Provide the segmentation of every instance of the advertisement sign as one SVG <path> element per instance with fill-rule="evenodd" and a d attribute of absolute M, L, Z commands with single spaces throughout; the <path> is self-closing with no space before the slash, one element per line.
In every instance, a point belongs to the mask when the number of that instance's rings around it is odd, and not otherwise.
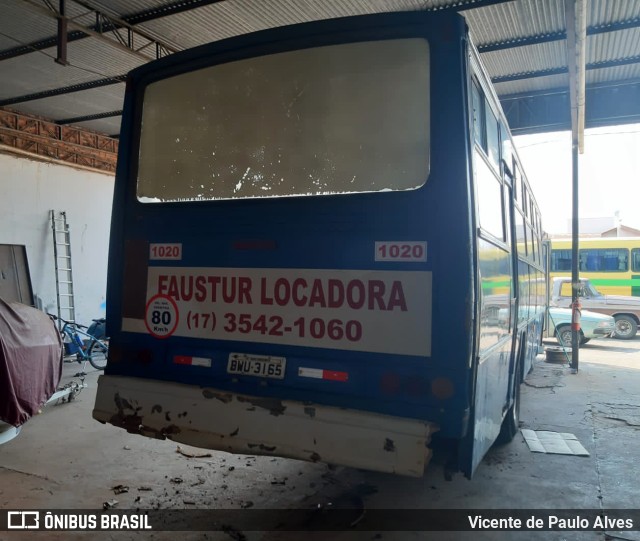
<path fill-rule="evenodd" d="M 290 269 L 149 267 L 144 327 L 131 320 L 123 320 L 123 331 L 147 332 L 160 340 L 175 336 L 283 344 L 310 347 L 422 356 L 430 356 L 431 346 L 431 273 L 424 271 L 381 271 L 359 270 Z"/>

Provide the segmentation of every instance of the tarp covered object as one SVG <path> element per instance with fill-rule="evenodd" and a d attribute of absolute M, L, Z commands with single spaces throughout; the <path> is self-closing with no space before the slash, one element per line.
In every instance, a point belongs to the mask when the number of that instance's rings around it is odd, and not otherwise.
<path fill-rule="evenodd" d="M 8 303 L 0 298 L 0 420 L 15 426 L 25 423 L 55 392 L 60 380 L 62 371 L 62 342 L 59 332 L 48 315 L 34 308 L 18 303 Z"/>

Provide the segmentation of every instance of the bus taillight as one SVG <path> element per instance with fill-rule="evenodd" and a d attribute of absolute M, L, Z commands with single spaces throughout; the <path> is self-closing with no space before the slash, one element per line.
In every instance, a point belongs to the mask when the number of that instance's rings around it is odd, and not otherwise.
<path fill-rule="evenodd" d="M 453 383 L 449 378 L 443 377 L 438 377 L 433 380 L 431 384 L 431 391 L 434 396 L 439 399 L 444 400 L 449 398 L 453 396 L 454 392 L 454 387 Z"/>
<path fill-rule="evenodd" d="M 396 394 L 399 392 L 401 384 L 401 379 L 399 375 L 394 373 L 387 373 L 382 376 L 380 383 L 380 389 L 383 394 Z"/>

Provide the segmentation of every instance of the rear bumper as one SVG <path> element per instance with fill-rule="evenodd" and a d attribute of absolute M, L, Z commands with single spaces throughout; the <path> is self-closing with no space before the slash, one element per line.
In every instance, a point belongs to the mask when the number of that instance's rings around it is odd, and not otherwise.
<path fill-rule="evenodd" d="M 246 396 L 219 390 L 157 380 L 101 375 L 98 382 L 98 390 L 93 415 L 94 419 L 123 428 L 130 432 L 161 439 L 168 439 L 194 446 L 236 453 L 272 455 L 348 466 L 417 477 L 422 476 L 431 454 L 428 444 L 437 426 L 431 423 L 359 411 L 265 397 Z"/>

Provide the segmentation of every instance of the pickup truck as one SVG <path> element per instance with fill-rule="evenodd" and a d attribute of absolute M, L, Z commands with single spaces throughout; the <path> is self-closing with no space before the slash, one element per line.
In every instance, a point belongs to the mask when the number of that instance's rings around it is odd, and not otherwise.
<path fill-rule="evenodd" d="M 631 339 L 635 337 L 640 320 L 640 298 L 628 296 L 610 295 L 603 295 L 592 285 L 589 279 L 581 278 L 580 283 L 579 296 L 583 308 L 590 311 L 613 316 L 615 320 L 615 329 L 614 338 Z M 557 277 L 553 279 L 550 304 L 552 306 L 570 308 L 572 298 L 570 277 Z"/>

